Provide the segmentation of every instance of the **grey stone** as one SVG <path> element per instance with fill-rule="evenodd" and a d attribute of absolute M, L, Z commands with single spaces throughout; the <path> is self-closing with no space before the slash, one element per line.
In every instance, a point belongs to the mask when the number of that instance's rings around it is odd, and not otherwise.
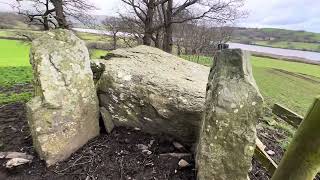
<path fill-rule="evenodd" d="M 111 117 L 110 113 L 103 107 L 102 108 L 101 106 L 100 111 L 104 124 L 105 127 L 107 132 L 110 134 L 112 131 L 114 127 L 114 124 Z"/>
<path fill-rule="evenodd" d="M 186 160 L 182 159 L 178 162 L 179 167 L 184 168 L 190 166 L 190 165 Z"/>
<path fill-rule="evenodd" d="M 173 55 L 164 52 L 158 49 L 146 46 L 139 46 L 131 49 L 119 49 L 111 52 L 114 55 L 107 60 L 95 60 L 96 62 L 105 64 L 105 71 L 101 76 L 97 84 L 98 95 L 100 102 L 100 106 L 105 107 L 111 116 L 115 126 L 127 126 L 140 129 L 143 131 L 151 133 L 160 133 L 175 137 L 184 142 L 194 142 L 198 133 L 205 97 L 205 91 L 207 80 L 209 73 L 209 68 L 192 62 L 187 61 Z"/>
<path fill-rule="evenodd" d="M 40 157 L 45 160 L 48 166 L 52 165 L 67 158 L 74 152 L 85 144 L 89 140 L 99 134 L 99 109 L 95 86 L 93 80 L 93 75 L 90 66 L 89 52 L 84 42 L 74 35 L 71 31 L 65 30 L 55 30 L 44 33 L 44 35 L 33 41 L 30 55 L 30 59 L 33 69 L 34 79 L 35 97 L 27 103 L 27 112 L 28 122 L 30 126 L 34 146 Z"/>
<path fill-rule="evenodd" d="M 251 162 L 255 147 L 256 131 L 256 124 L 262 110 L 263 99 L 260 94 L 253 77 L 248 54 L 238 49 L 228 49 L 217 53 L 209 78 L 207 88 L 205 105 L 205 109 L 202 120 L 198 147 L 196 157 L 196 163 L 198 171 L 197 176 L 198 179 L 233 180 L 247 180 L 247 176 L 248 172 L 251 167 Z"/>

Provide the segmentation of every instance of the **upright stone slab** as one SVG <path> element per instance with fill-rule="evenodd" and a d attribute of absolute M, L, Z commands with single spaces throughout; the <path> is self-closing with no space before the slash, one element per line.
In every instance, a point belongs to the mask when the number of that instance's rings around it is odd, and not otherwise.
<path fill-rule="evenodd" d="M 97 97 L 90 64 L 89 54 L 84 42 L 75 36 L 71 31 L 65 30 L 56 30 L 44 34 L 43 36 L 33 41 L 30 56 L 30 61 L 33 67 L 35 96 L 31 101 L 27 103 L 27 115 L 33 139 L 34 146 L 42 159 L 46 160 L 48 166 L 52 165 L 67 158 L 90 139 L 99 134 L 99 110 Z"/>
<path fill-rule="evenodd" d="M 202 120 L 198 147 L 196 157 L 196 162 L 198 170 L 197 179 L 202 180 L 247 180 L 247 175 L 251 165 L 251 160 L 254 153 L 256 134 L 256 124 L 262 109 L 263 100 L 259 92 L 252 74 L 251 66 L 249 60 L 248 54 L 238 49 L 227 49 L 217 53 L 214 63 L 209 76 L 205 104 L 205 108 Z"/>

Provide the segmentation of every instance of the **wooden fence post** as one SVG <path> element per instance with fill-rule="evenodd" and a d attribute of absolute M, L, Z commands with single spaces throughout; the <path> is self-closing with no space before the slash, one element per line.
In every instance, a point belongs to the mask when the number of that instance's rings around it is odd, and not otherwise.
<path fill-rule="evenodd" d="M 299 127 L 287 151 L 281 161 L 275 173 L 272 178 L 272 180 L 312 180 L 316 175 L 320 169 L 320 95 L 315 100 L 314 104 L 311 107 L 307 115 Z"/>

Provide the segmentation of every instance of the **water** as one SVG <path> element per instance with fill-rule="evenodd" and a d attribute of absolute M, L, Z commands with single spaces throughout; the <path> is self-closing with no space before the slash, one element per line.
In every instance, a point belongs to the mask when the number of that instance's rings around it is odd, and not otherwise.
<path fill-rule="evenodd" d="M 77 28 L 71 28 L 74 30 L 80 32 L 90 33 L 97 34 L 105 35 L 109 36 L 113 36 L 113 33 L 110 31 L 103 30 L 93 29 Z M 119 32 L 118 31 L 117 36 L 124 37 L 131 37 L 132 35 L 128 33 Z"/>
<path fill-rule="evenodd" d="M 307 51 L 294 50 L 277 48 L 265 47 L 262 46 L 248 45 L 236 43 L 228 43 L 230 46 L 230 48 L 239 48 L 245 50 L 259 53 L 263 53 L 275 55 L 282 56 L 290 58 L 303 59 L 307 60 L 320 62 L 320 53 Z"/>

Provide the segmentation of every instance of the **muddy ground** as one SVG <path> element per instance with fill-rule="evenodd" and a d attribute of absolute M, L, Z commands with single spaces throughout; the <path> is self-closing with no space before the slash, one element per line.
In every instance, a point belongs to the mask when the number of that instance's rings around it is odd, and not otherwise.
<path fill-rule="evenodd" d="M 191 164 L 183 168 L 179 167 L 178 163 L 181 158 L 169 156 L 166 153 L 191 153 L 190 148 L 186 144 L 184 150 L 178 150 L 173 145 L 174 139 L 170 139 L 144 133 L 138 130 L 124 128 L 122 127 L 115 128 L 111 134 L 107 134 L 102 131 L 100 136 L 92 140 L 76 152 L 67 160 L 49 168 L 46 167 L 44 162 L 40 160 L 33 148 L 29 128 L 26 120 L 25 103 L 13 103 L 15 104 L 0 105 L 0 151 L 8 151 L 27 152 L 35 157 L 31 163 L 12 169 L 7 169 L 3 166 L 6 161 L 0 158 L 0 180 L 5 179 L 29 180 L 74 179 L 83 179 L 87 180 L 100 179 L 109 179 L 113 180 L 128 179 L 165 180 L 163 179 L 184 180 L 195 180 L 196 174 L 193 155 L 182 158 Z M 266 150 L 271 150 L 276 153 L 271 157 L 277 162 L 279 162 L 284 152 L 277 142 L 285 137 L 285 133 L 270 128 L 264 128 L 260 125 L 258 129 L 258 135 L 262 142 L 267 146 Z M 251 172 L 249 173 L 252 180 L 267 180 L 271 177 L 266 171 L 254 158 L 252 162 L 253 166 Z M 13 90 L 19 92 L 31 89 L 28 87 L 15 87 Z M 149 147 L 149 152 L 143 152 L 139 148 L 142 144 Z"/>

